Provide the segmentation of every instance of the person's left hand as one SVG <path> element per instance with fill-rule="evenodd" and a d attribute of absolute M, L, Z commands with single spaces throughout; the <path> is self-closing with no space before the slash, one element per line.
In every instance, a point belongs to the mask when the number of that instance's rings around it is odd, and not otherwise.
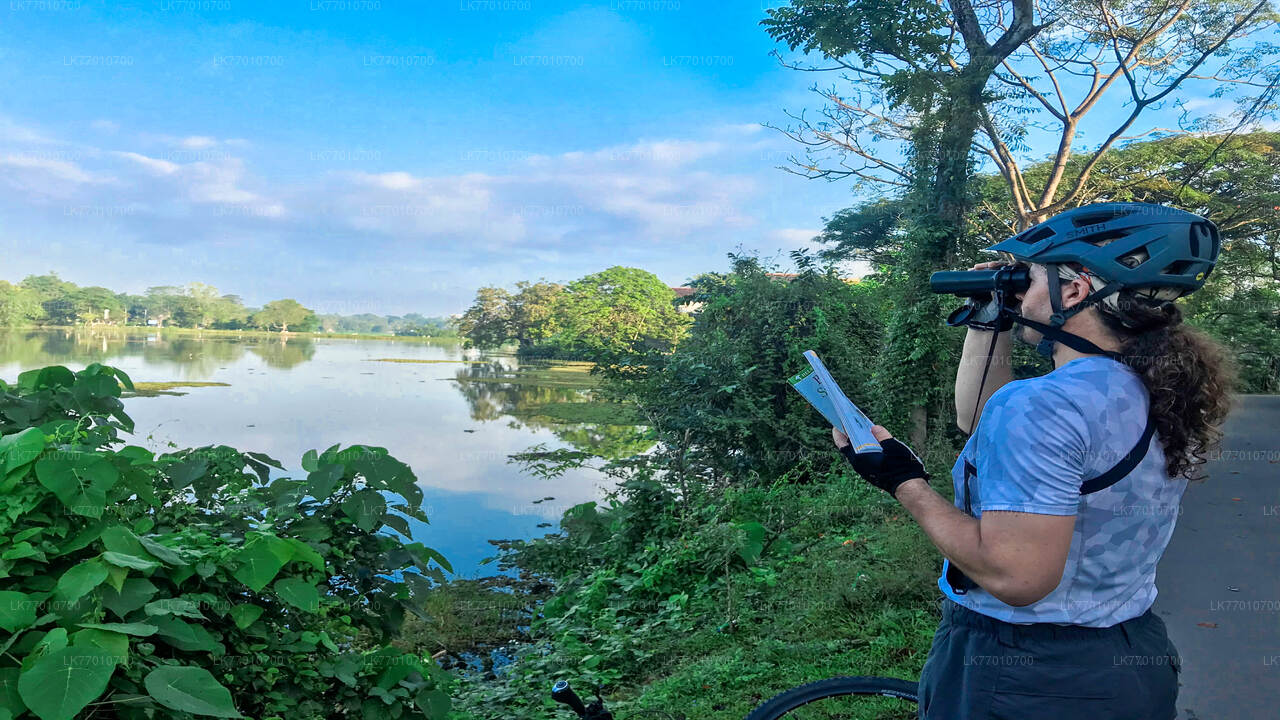
<path fill-rule="evenodd" d="M 877 461 L 854 452 L 848 436 L 836 427 L 832 429 L 833 440 L 838 449 L 850 463 L 857 473 L 873 485 L 896 497 L 896 492 L 900 485 L 909 480 L 919 478 L 927 481 L 931 476 L 925 471 L 922 461 L 910 448 L 892 436 L 884 426 L 874 425 L 871 432 L 883 449 L 883 453 Z"/>

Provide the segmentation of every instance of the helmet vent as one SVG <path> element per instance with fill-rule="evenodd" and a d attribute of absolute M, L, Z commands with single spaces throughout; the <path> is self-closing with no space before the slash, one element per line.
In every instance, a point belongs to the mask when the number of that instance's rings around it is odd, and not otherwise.
<path fill-rule="evenodd" d="M 1133 269 L 1145 263 L 1151 257 L 1145 249 L 1141 248 L 1132 252 L 1117 258 L 1116 261 L 1130 269 Z"/>
<path fill-rule="evenodd" d="M 1044 239 L 1055 235 L 1054 229 L 1047 227 L 1041 227 L 1040 229 L 1027 232 L 1017 237 L 1018 240 L 1027 244 L 1034 244 Z"/>
<path fill-rule="evenodd" d="M 1115 229 L 1090 235 L 1084 240 L 1093 245 L 1101 247 L 1109 243 L 1127 236 L 1131 233 L 1131 229 Z"/>
<path fill-rule="evenodd" d="M 1180 260 L 1172 263 L 1163 270 L 1161 274 L 1170 275 L 1185 275 L 1194 263 L 1192 261 Z"/>
<path fill-rule="evenodd" d="M 1129 215 L 1130 210 L 1122 208 L 1114 208 L 1099 212 L 1083 213 L 1070 216 L 1075 228 L 1104 223 Z"/>

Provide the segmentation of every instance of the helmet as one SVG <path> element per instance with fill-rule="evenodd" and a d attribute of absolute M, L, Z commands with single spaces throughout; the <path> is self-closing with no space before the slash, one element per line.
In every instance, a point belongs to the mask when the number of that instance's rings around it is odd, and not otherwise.
<path fill-rule="evenodd" d="M 1200 216 L 1178 209 L 1150 203 L 1128 202 L 1111 202 L 1083 206 L 1061 213 L 987 249 L 1011 254 L 1017 260 L 1039 264 L 1077 263 L 1115 288 L 1151 288 L 1162 299 L 1171 300 L 1199 289 L 1215 266 L 1221 244 L 1219 231 L 1213 223 Z"/>

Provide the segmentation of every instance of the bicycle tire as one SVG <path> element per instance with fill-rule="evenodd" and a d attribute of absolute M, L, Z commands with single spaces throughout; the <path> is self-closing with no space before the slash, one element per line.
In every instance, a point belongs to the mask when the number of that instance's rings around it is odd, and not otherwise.
<path fill-rule="evenodd" d="M 790 711 L 812 702 L 826 698 L 849 695 L 876 695 L 899 698 L 914 703 L 918 703 L 918 683 L 897 678 L 864 676 L 841 676 L 806 684 L 783 692 L 767 700 L 748 715 L 744 720 L 777 720 Z"/>

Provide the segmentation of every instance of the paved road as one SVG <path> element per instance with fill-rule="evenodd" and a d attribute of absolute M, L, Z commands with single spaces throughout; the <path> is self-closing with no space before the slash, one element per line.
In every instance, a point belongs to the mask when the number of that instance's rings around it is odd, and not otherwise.
<path fill-rule="evenodd" d="M 1209 480 L 1189 487 L 1175 533 L 1159 567 L 1157 579 L 1159 594 L 1155 608 L 1165 621 L 1184 661 L 1178 707 L 1181 720 L 1255 720 L 1280 717 L 1280 396 L 1244 396 L 1226 424 L 1222 455 L 1207 466 Z"/>

